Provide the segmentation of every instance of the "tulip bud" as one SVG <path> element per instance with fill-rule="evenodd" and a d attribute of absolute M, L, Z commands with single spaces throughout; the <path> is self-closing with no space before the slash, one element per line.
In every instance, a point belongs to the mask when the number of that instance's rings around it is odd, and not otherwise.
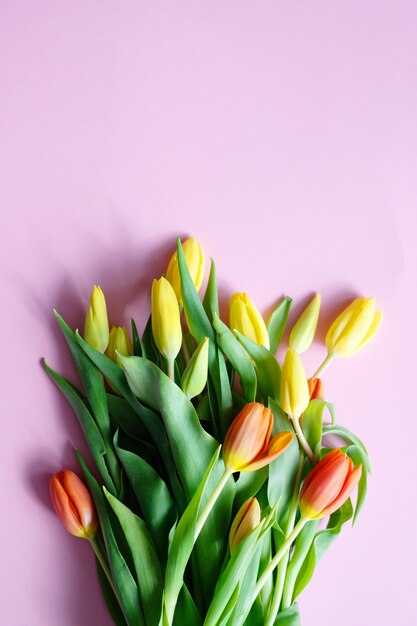
<path fill-rule="evenodd" d="M 68 532 L 77 537 L 89 539 L 93 538 L 97 530 L 98 522 L 94 505 L 89 492 L 84 484 L 76 474 L 67 468 L 52 477 L 50 483 L 50 494 L 54 508 L 58 517 Z"/>
<path fill-rule="evenodd" d="M 318 399 L 323 401 L 325 398 L 324 386 L 322 380 L 319 378 L 311 378 L 307 381 L 308 383 L 309 392 L 310 396 L 310 400 Z"/>
<path fill-rule="evenodd" d="M 306 351 L 310 346 L 314 338 L 317 326 L 320 308 L 321 298 L 320 294 L 316 294 L 301 315 L 294 326 L 290 334 L 289 341 L 289 346 L 300 354 Z"/>
<path fill-rule="evenodd" d="M 326 344 L 329 354 L 338 357 L 346 357 L 354 354 L 364 347 L 373 337 L 376 333 L 382 320 L 382 312 L 375 312 L 375 298 L 369 298 L 359 297 L 352 302 L 336 319 L 332 324 L 327 333 L 326 338 Z"/>
<path fill-rule="evenodd" d="M 317 464 L 306 477 L 300 495 L 300 509 L 302 517 L 311 520 L 328 516 L 339 508 L 349 497 L 357 485 L 361 476 L 362 465 L 354 467 L 351 459 L 339 449 L 334 449 Z"/>
<path fill-rule="evenodd" d="M 183 391 L 187 396 L 190 399 L 200 394 L 203 390 L 207 382 L 208 369 L 209 340 L 207 337 L 202 340 L 190 359 L 182 376 L 181 383 L 181 387 Z"/>
<path fill-rule="evenodd" d="M 253 530 L 260 524 L 261 514 L 259 503 L 256 498 L 250 498 L 241 506 L 234 519 L 231 526 L 229 536 L 229 544 L 231 555 L 233 553 L 239 543 Z"/>
<path fill-rule="evenodd" d="M 230 327 L 232 331 L 238 330 L 245 337 L 258 345 L 262 345 L 269 349 L 270 342 L 266 325 L 264 320 L 254 303 L 246 293 L 235 293 L 232 297 L 230 303 Z"/>
<path fill-rule="evenodd" d="M 85 341 L 99 352 L 104 353 L 107 347 L 109 340 L 109 328 L 106 304 L 104 294 L 99 286 L 94 286 L 91 296 L 86 316 L 85 322 L 84 337 Z"/>
<path fill-rule="evenodd" d="M 293 438 L 293 432 L 281 432 L 271 438 L 274 418 L 268 407 L 256 402 L 247 403 L 231 424 L 224 440 L 222 452 L 224 462 L 227 468 L 234 472 L 239 471 L 253 471 L 267 465 L 279 456 L 290 444 Z"/>
<path fill-rule="evenodd" d="M 173 362 L 178 354 L 181 347 L 182 339 L 182 331 L 181 327 L 179 305 L 174 290 L 169 282 L 163 276 L 158 280 L 154 280 L 152 285 L 151 302 L 152 332 L 155 342 L 160 352 L 166 357 L 169 362 Z"/>
<path fill-rule="evenodd" d="M 186 239 L 182 244 L 184 254 L 190 274 L 196 289 L 199 293 L 204 278 L 205 266 L 205 259 L 202 247 L 193 237 Z M 181 281 L 177 252 L 175 252 L 171 258 L 166 273 L 166 277 L 172 286 L 174 290 L 179 303 L 182 304 Z"/>
<path fill-rule="evenodd" d="M 118 361 L 117 354 L 124 356 L 133 356 L 133 345 L 127 330 L 125 327 L 117 327 L 113 326 L 110 331 L 109 342 L 106 352 L 106 355 L 115 363 L 119 365 Z"/>
<path fill-rule="evenodd" d="M 292 349 L 288 349 L 285 358 L 281 374 L 280 395 L 281 405 L 284 411 L 293 419 L 297 420 L 306 409 L 309 403 L 309 389 L 302 361 L 298 353 Z"/>

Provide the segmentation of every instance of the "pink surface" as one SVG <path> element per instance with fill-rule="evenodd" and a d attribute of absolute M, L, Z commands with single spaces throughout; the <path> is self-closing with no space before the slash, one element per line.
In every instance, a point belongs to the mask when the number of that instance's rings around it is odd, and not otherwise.
<path fill-rule="evenodd" d="M 106 626 L 110 623 L 101 600 L 88 545 L 67 535 L 52 514 L 47 488 L 48 475 L 66 465 L 76 468 L 71 446 L 84 444 L 74 415 L 38 365 L 43 354 L 56 369 L 71 374 L 70 360 L 50 312 L 55 306 L 74 327 L 83 325 L 83 314 L 93 282 L 101 284 L 107 296 L 113 323 L 125 322 L 134 313 L 142 329 L 152 278 L 164 270 L 176 235 L 194 234 L 217 263 L 224 302 L 234 290 L 247 290 L 265 312 L 283 293 L 293 296 L 297 313 L 314 289 L 324 295 L 320 339 L 330 319 L 355 294 L 375 295 L 386 316 L 379 337 L 356 357 L 334 364 L 325 379 L 328 396 L 336 403 L 339 421 L 355 430 L 368 445 L 374 469 L 366 507 L 353 531 L 349 528 L 322 560 L 312 583 L 301 597 L 303 626 L 406 625 L 416 622 L 415 592 L 410 586 L 415 557 L 416 324 L 417 52 L 417 4 L 412 0 L 283 2 L 267 1 L 146 2 L 3 0 L 0 5 L 0 152 L 2 347 L 2 590 L 0 622 L 6 626 Z M 325 352 L 318 342 L 306 361 L 310 373 Z"/>

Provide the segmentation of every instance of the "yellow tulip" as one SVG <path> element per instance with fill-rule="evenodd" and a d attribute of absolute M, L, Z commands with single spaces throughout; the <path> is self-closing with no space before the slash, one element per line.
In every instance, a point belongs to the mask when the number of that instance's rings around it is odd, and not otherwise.
<path fill-rule="evenodd" d="M 110 331 L 109 342 L 106 352 L 106 355 L 114 362 L 119 365 L 118 361 L 117 354 L 124 356 L 133 356 L 133 345 L 127 330 L 125 327 L 117 327 L 113 326 Z"/>
<path fill-rule="evenodd" d="M 232 523 L 229 534 L 229 543 L 230 553 L 233 554 L 239 543 L 253 530 L 259 526 L 261 519 L 261 512 L 259 503 L 256 498 L 250 498 L 243 504 L 237 513 Z"/>
<path fill-rule="evenodd" d="M 109 328 L 106 304 L 104 294 L 99 286 L 94 286 L 91 296 L 86 316 L 85 322 L 84 337 L 85 341 L 98 351 L 104 353 L 108 345 L 109 339 Z"/>
<path fill-rule="evenodd" d="M 173 288 L 166 278 L 162 277 L 158 280 L 154 280 L 152 285 L 151 300 L 152 332 L 155 342 L 158 349 L 168 361 L 172 365 L 181 348 L 182 338 L 182 331 L 180 319 L 180 314 L 178 302 Z"/>
<path fill-rule="evenodd" d="M 320 308 L 321 299 L 320 294 L 316 294 L 301 315 L 294 326 L 290 334 L 289 341 L 289 346 L 295 350 L 300 354 L 306 351 L 310 346 L 314 338 L 317 326 Z"/>
<path fill-rule="evenodd" d="M 350 356 L 362 349 L 373 337 L 376 333 L 382 320 L 382 312 L 375 310 L 376 305 L 375 298 L 369 298 L 359 297 L 352 302 L 336 319 L 332 324 L 327 333 L 326 338 L 326 345 L 328 350 L 329 356 L 340 357 L 345 357 Z"/>
<path fill-rule="evenodd" d="M 197 291 L 200 291 L 204 277 L 205 267 L 205 256 L 201 245 L 192 237 L 190 237 L 182 243 L 182 246 L 189 271 Z M 179 303 L 182 304 L 181 281 L 177 252 L 175 252 L 171 258 L 166 273 L 166 277 L 172 286 L 174 290 Z"/>
<path fill-rule="evenodd" d="M 245 293 L 235 293 L 232 297 L 230 303 L 230 327 L 232 331 L 237 330 L 248 339 L 257 344 L 262 345 L 269 349 L 270 345 L 268 333 L 265 322 L 259 311 L 249 296 Z"/>
<path fill-rule="evenodd" d="M 201 342 L 195 351 L 186 367 L 181 379 L 181 387 L 183 391 L 187 396 L 190 399 L 200 394 L 203 390 L 207 382 L 208 372 L 209 338 L 205 337 Z"/>
<path fill-rule="evenodd" d="M 282 409 L 293 419 L 298 419 L 306 409 L 309 403 L 310 397 L 308 384 L 303 364 L 301 358 L 297 352 L 292 349 L 288 349 L 285 358 L 281 374 L 280 396 Z"/>

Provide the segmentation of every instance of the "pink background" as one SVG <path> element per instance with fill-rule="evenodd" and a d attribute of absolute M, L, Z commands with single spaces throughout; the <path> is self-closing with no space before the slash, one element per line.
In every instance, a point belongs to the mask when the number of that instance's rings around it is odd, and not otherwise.
<path fill-rule="evenodd" d="M 322 560 L 313 581 L 301 598 L 303 626 L 413 624 L 416 618 L 415 591 L 408 582 L 415 573 L 416 314 L 417 68 L 417 4 L 414 0 L 216 1 L 187 1 L 2 0 L 0 7 L 0 149 L 2 358 L 2 580 L 1 623 L 8 626 L 106 626 L 110 623 L 101 599 L 88 546 L 65 533 L 51 511 L 47 488 L 48 476 L 66 464 L 76 468 L 71 445 L 84 445 L 74 415 L 39 366 L 43 354 L 53 367 L 71 375 L 70 360 L 50 312 L 55 306 L 74 327 L 81 326 L 91 286 L 98 282 L 107 294 L 112 323 L 126 322 L 133 313 L 142 329 L 152 278 L 164 271 L 176 235 L 194 234 L 217 263 L 224 303 L 234 290 L 247 290 L 264 312 L 283 294 L 294 296 L 296 314 L 315 289 L 323 293 L 323 313 L 318 336 L 321 341 L 331 318 L 356 294 L 375 295 L 386 316 L 379 337 L 355 358 L 335 363 L 326 376 L 327 395 L 336 403 L 338 419 L 367 441 L 374 468 L 366 507 L 354 530 L 348 529 Z M 306 360 L 309 373 L 325 353 L 318 341 Z"/>

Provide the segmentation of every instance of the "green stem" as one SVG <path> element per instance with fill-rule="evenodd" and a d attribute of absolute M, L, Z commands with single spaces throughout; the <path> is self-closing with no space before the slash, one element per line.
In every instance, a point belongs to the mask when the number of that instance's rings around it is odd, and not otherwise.
<path fill-rule="evenodd" d="M 257 582 L 253 599 L 253 603 L 270 576 L 288 551 L 298 535 L 309 520 L 302 517 L 298 522 L 288 537 L 268 565 Z"/>
<path fill-rule="evenodd" d="M 271 604 L 266 617 L 265 626 L 274 626 L 279 609 L 281 603 L 289 560 L 289 550 L 278 569 L 276 584 Z M 285 537 L 288 538 L 294 527 L 297 510 L 298 506 L 299 492 L 305 459 L 304 454 L 301 452 L 299 464 L 295 481 L 293 493 L 286 528 Z"/>
<path fill-rule="evenodd" d="M 289 608 L 293 602 L 294 590 L 296 582 L 299 572 L 311 546 L 313 540 L 318 526 L 318 521 L 313 519 L 310 523 L 306 533 L 303 536 L 303 540 L 300 545 L 296 544 L 295 549 L 288 568 L 282 598 L 282 610 Z"/>
<path fill-rule="evenodd" d="M 232 474 L 232 472 L 230 469 L 226 468 L 219 481 L 216 487 L 208 500 L 204 508 L 198 518 L 196 524 L 195 530 L 194 541 L 196 541 L 210 513 L 228 480 Z"/>
<path fill-rule="evenodd" d="M 305 454 L 310 461 L 313 466 L 314 463 L 314 455 L 312 450 L 306 439 L 304 434 L 299 423 L 299 417 L 292 417 L 292 423 L 298 439 L 300 444 L 303 449 Z"/>
<path fill-rule="evenodd" d="M 321 376 L 321 375 L 330 364 L 335 358 L 335 356 L 333 353 L 329 353 L 321 364 L 313 375 L 312 379 L 313 378 L 317 378 Z"/>
<path fill-rule="evenodd" d="M 189 362 L 191 357 L 189 349 L 186 340 L 185 335 L 183 332 L 182 341 L 182 351 L 186 366 Z"/>
<path fill-rule="evenodd" d="M 109 582 L 114 593 L 116 598 L 119 599 L 119 597 L 116 589 L 114 583 L 107 561 L 97 540 L 94 536 L 93 538 L 89 540 L 90 544 L 93 549 L 98 560 Z"/>
<path fill-rule="evenodd" d="M 170 379 L 174 382 L 175 382 L 175 360 L 168 360 L 168 375 Z"/>

